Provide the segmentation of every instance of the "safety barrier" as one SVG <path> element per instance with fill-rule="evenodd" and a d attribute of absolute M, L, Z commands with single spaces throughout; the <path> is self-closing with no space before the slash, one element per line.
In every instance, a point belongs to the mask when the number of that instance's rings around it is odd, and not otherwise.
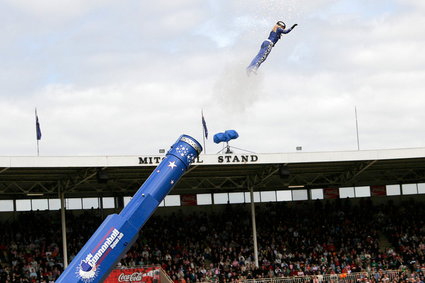
<path fill-rule="evenodd" d="M 370 281 L 366 279 L 377 278 L 383 278 L 384 276 L 388 277 L 390 281 L 394 279 L 400 272 L 399 270 L 386 270 L 388 271 L 370 272 L 359 272 L 351 273 L 335 274 L 313 275 L 286 277 L 263 278 L 261 279 L 248 279 L 244 280 L 244 283 L 312 283 L 349 283 L 366 282 Z"/>

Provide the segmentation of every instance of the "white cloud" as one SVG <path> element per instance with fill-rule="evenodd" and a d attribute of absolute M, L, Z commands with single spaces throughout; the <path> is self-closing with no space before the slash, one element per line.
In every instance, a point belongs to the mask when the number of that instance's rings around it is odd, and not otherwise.
<path fill-rule="evenodd" d="M 68 20 L 82 15 L 92 10 L 104 7 L 109 5 L 112 1 L 98 0 L 85 1 L 83 0 L 62 0 L 60 1 L 48 0 L 28 1 L 22 0 L 5 0 L 3 5 L 7 5 L 15 9 L 16 9 L 15 13 L 21 12 L 30 17 L 33 17 L 39 21 L 49 21 L 53 20 L 58 21 Z"/>
<path fill-rule="evenodd" d="M 50 155 L 156 153 L 159 148 L 166 148 L 183 132 L 202 140 L 200 112 L 203 108 L 211 136 L 227 129 L 237 129 L 241 138 L 232 142 L 235 146 L 257 152 L 295 151 L 296 145 L 302 145 L 305 151 L 356 149 L 354 110 L 356 105 L 359 114 L 360 140 L 362 149 L 378 148 L 424 146 L 425 135 L 419 129 L 425 117 L 422 110 L 425 73 L 422 67 L 425 63 L 423 31 L 425 7 L 418 1 L 381 1 L 377 3 L 327 0 L 317 1 L 216 1 L 202 2 L 191 0 L 174 2 L 162 1 L 151 3 L 89 1 L 65 2 L 61 5 L 51 1 L 44 1 L 34 4 L 21 1 L 11 1 L 0 3 L 0 13 L 5 23 L 0 29 L 3 40 L 0 44 L 0 114 L 0 133 L 8 138 L 0 140 L 0 155 L 35 154 L 35 134 L 34 107 L 38 107 L 43 134 L 40 153 Z M 258 50 L 275 21 L 280 19 L 299 25 L 295 30 L 284 36 L 261 67 L 257 76 L 247 77 L 244 70 Z M 217 152 L 221 147 L 208 140 L 208 153 Z"/>

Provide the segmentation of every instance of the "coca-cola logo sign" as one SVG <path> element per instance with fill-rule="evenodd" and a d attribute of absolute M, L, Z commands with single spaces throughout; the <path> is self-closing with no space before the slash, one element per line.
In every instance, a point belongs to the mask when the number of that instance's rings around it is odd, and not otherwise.
<path fill-rule="evenodd" d="M 129 274 L 121 273 L 118 277 L 118 282 L 142 282 L 142 280 L 145 274 L 144 274 L 140 272 L 135 272 L 131 274 Z"/>
<path fill-rule="evenodd" d="M 120 269 L 116 269 L 111 272 L 108 277 L 104 282 L 115 283 L 119 282 L 126 283 L 160 283 L 160 268 L 156 267 L 155 268 L 149 267 L 144 268 L 140 268 Z"/>

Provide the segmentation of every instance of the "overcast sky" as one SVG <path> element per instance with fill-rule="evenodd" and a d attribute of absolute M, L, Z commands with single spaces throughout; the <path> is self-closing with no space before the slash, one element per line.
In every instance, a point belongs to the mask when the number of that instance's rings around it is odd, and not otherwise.
<path fill-rule="evenodd" d="M 133 155 L 158 154 L 158 149 L 167 148 L 183 133 L 191 135 L 202 143 L 201 108 L 210 134 L 206 144 L 207 154 L 217 153 L 223 147 L 212 142 L 212 135 L 232 128 L 241 136 L 230 144 L 235 147 L 258 153 L 294 152 L 299 145 L 306 151 L 357 150 L 355 106 L 357 110 L 360 150 L 417 147 L 425 147 L 425 2 L 421 0 L 271 0 L 214 0 L 206 1 L 184 0 L 177 1 L 47 0 L 32 1 L 18 0 L 0 0 L 0 156 L 36 155 L 36 140 L 34 110 L 37 106 L 43 136 L 40 142 L 40 155 L 54 156 L 67 155 Z M 297 27 L 278 42 L 256 76 L 246 77 L 245 69 L 277 20 L 283 20 L 289 26 L 298 22 Z"/>

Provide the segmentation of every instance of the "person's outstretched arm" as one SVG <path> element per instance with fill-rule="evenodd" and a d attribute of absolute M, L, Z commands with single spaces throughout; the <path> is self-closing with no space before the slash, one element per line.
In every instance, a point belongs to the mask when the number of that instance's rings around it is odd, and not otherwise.
<path fill-rule="evenodd" d="M 293 30 L 298 24 L 294 24 L 291 28 L 286 30 L 279 28 L 279 29 L 283 30 L 281 32 L 285 34 L 286 34 Z"/>

